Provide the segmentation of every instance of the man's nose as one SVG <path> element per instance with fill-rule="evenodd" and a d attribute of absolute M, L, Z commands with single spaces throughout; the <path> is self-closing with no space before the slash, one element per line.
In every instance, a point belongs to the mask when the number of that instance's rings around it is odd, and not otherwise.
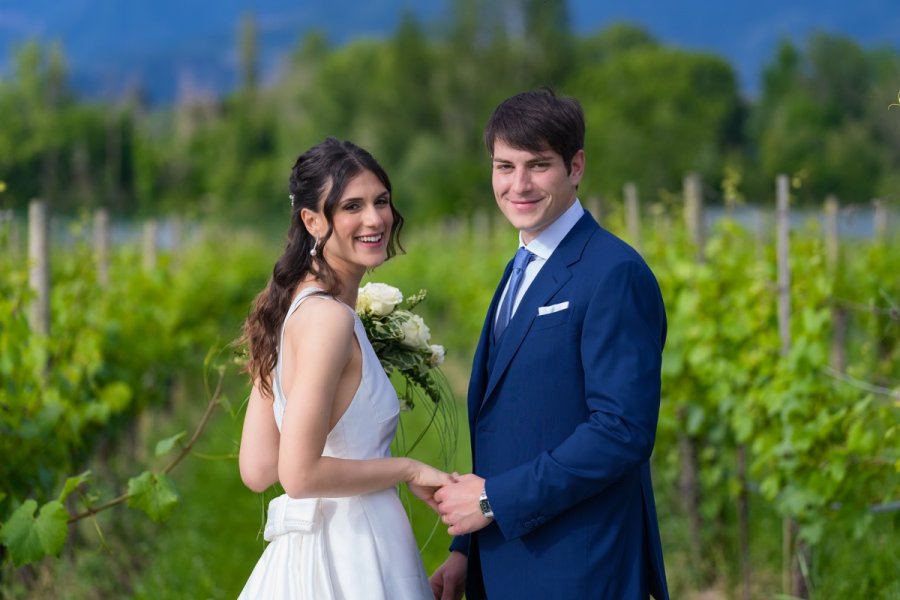
<path fill-rule="evenodd" d="M 513 190 L 517 192 L 523 192 L 529 190 L 531 186 L 531 177 L 528 169 L 517 169 L 514 175 L 513 186 Z"/>

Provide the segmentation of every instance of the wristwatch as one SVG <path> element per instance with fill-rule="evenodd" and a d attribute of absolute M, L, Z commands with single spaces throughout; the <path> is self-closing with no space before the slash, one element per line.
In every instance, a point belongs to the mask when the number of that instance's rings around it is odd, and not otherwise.
<path fill-rule="evenodd" d="M 494 515 L 489 501 L 485 490 L 482 490 L 479 500 L 480 509 L 483 515 L 484 516 L 489 519 L 493 519 Z"/>

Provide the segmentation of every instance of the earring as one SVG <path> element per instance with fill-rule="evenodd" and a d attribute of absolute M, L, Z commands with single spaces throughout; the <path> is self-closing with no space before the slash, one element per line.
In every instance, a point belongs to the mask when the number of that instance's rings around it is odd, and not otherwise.
<path fill-rule="evenodd" d="M 313 248 L 309 251 L 310 256 L 314 257 L 317 256 L 317 247 L 319 243 L 319 238 L 317 235 L 316 238 Z"/>

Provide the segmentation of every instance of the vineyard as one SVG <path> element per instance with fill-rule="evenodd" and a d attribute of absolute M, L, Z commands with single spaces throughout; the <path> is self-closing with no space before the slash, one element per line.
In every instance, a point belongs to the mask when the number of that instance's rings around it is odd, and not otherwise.
<path fill-rule="evenodd" d="M 830 203 L 819 221 L 789 227 L 789 184 L 782 179 L 761 227 L 749 227 L 733 219 L 705 220 L 694 181 L 687 180 L 682 198 L 641 208 L 631 187 L 622 202 L 586 202 L 605 226 L 638 247 L 658 277 L 667 306 L 670 332 L 664 354 L 662 406 L 653 464 L 668 573 L 675 598 L 715 589 L 724 597 L 895 598 L 900 596 L 900 389 L 900 237 L 883 209 L 867 238 L 840 237 L 836 219 L 855 209 Z M 15 221 L 0 222 L 0 548 L 3 558 L 0 591 L 21 598 L 78 556 L 146 526 L 115 526 L 134 510 L 102 507 L 118 500 L 150 517 L 151 547 L 162 553 L 173 533 L 165 519 L 186 510 L 209 514 L 198 547 L 228 547 L 250 568 L 263 546 L 255 540 L 258 511 L 243 528 L 215 527 L 225 491 L 252 508 L 258 500 L 240 485 L 234 453 L 244 389 L 231 346 L 254 293 L 262 287 L 279 246 L 259 232 L 190 227 L 183 244 L 150 253 L 139 240 L 102 249 L 93 235 L 98 220 L 73 224 L 65 244 L 50 243 L 46 288 L 35 285 L 34 266 Z M 446 371 L 462 407 L 469 364 L 490 296 L 515 243 L 514 233 L 495 214 L 470 220 L 407 228 L 406 253 L 368 276 L 410 292 L 429 290 L 420 310 L 447 351 Z M 195 582 L 151 580 L 177 596 L 234 597 L 245 573 L 222 575 L 207 561 Z M 444 560 L 447 539 L 421 505 L 410 505 L 428 571 Z M 210 438 L 225 456 L 214 469 L 203 463 L 190 435 L 208 407 L 223 409 L 200 438 Z M 107 591 L 109 597 L 168 597 L 149 594 L 138 575 Z M 208 487 L 181 494 L 173 478 L 181 469 L 204 481 L 217 474 Z M 461 431 L 455 469 L 468 470 L 466 431 Z M 407 429 L 421 426 L 422 413 L 403 414 Z M 165 416 L 188 415 L 183 434 Z M 216 394 L 217 371 L 225 372 L 225 394 Z M 181 453 L 188 456 L 171 474 L 167 468 Z M 433 440 L 422 456 L 439 456 Z M 35 303 L 46 292 L 45 316 Z"/>

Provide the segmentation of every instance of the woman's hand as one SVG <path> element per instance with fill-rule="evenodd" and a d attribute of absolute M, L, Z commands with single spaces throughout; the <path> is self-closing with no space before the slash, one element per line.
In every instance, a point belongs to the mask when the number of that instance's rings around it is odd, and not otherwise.
<path fill-rule="evenodd" d="M 409 477 L 405 480 L 411 493 L 424 502 L 437 512 L 437 503 L 434 498 L 434 494 L 442 487 L 454 482 L 452 475 L 413 459 L 408 459 L 410 463 L 409 467 L 410 471 Z"/>

